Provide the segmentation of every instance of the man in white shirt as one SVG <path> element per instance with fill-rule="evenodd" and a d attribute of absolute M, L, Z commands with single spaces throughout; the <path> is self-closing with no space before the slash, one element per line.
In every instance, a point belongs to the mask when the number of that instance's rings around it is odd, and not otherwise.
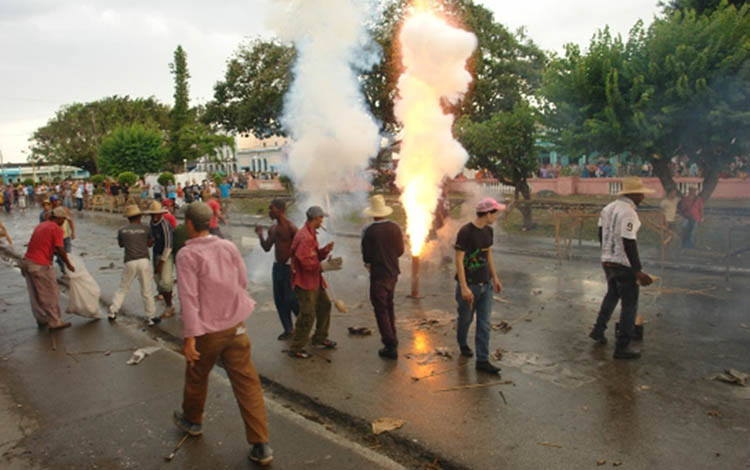
<path fill-rule="evenodd" d="M 623 190 L 618 194 L 620 197 L 606 206 L 602 211 L 598 222 L 601 247 L 601 260 L 607 281 L 608 289 L 600 308 L 596 323 L 588 336 L 601 344 L 607 343 L 604 332 L 618 302 L 622 300 L 619 329 L 616 333 L 615 359 L 636 359 L 640 357 L 640 351 L 633 349 L 630 344 L 635 334 L 635 323 L 640 285 L 649 285 L 653 280 L 643 272 L 636 243 L 637 233 L 641 225 L 636 209 L 647 194 L 655 192 L 644 186 L 640 178 L 628 178 L 623 181 Z"/>

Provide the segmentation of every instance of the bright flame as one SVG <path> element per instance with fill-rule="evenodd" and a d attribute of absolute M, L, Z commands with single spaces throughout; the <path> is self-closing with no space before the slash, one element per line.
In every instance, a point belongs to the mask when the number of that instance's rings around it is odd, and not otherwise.
<path fill-rule="evenodd" d="M 441 191 L 441 185 L 445 177 L 451 177 L 460 172 L 469 155 L 452 136 L 453 115 L 445 114 L 441 106 L 441 98 L 455 103 L 465 93 L 472 78 L 464 65 L 476 47 L 477 41 L 473 34 L 450 26 L 430 10 L 430 0 L 416 0 L 414 13 L 404 22 L 399 38 L 405 71 L 398 81 L 399 98 L 395 104 L 395 116 L 403 124 L 402 141 L 396 183 L 402 190 L 401 200 L 407 216 L 407 233 L 410 240 L 412 256 L 417 256 L 421 253 L 430 230 Z"/>

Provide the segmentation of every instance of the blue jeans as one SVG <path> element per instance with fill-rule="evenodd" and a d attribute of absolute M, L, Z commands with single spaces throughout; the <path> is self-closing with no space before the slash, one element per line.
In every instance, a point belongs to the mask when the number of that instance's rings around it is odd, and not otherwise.
<path fill-rule="evenodd" d="M 291 333 L 293 330 L 293 325 L 291 313 L 297 316 L 300 310 L 297 298 L 291 286 L 291 271 L 289 265 L 282 264 L 274 262 L 272 272 L 272 278 L 274 301 L 279 317 L 285 333 Z"/>
<path fill-rule="evenodd" d="M 477 361 L 488 361 L 489 357 L 490 322 L 492 302 L 492 297 L 493 287 L 489 282 L 482 284 L 471 284 L 468 286 L 474 295 L 474 302 L 470 305 L 462 298 L 460 285 L 457 283 L 456 294 L 456 300 L 458 304 L 457 338 L 459 346 L 464 347 L 468 346 L 467 341 L 468 331 L 474 316 L 474 312 L 476 312 L 477 322 L 475 336 L 475 342 Z"/>
<path fill-rule="evenodd" d="M 695 248 L 695 236 L 697 225 L 696 221 L 691 217 L 687 217 L 683 223 L 683 227 L 682 248 Z"/>

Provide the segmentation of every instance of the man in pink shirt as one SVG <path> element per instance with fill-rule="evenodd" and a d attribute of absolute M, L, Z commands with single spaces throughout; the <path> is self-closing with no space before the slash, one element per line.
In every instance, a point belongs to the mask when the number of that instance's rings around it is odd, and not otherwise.
<path fill-rule="evenodd" d="M 206 203 L 194 202 L 188 206 L 185 216 L 185 224 L 190 239 L 177 255 L 178 285 L 182 312 L 184 344 L 183 352 L 187 362 L 182 410 L 174 412 L 174 422 L 181 430 L 194 436 L 202 434 L 201 426 L 207 393 L 209 375 L 217 360 L 221 358 L 230 381 L 244 421 L 247 441 L 251 446 L 249 459 L 262 465 L 268 465 L 273 459 L 269 441 L 262 388 L 258 374 L 251 360 L 251 346 L 243 321 L 254 311 L 255 303 L 247 292 L 247 277 L 246 268 L 239 251 L 233 243 L 211 235 L 209 229 L 213 211 Z"/>
<path fill-rule="evenodd" d="M 289 351 L 289 356 L 297 358 L 309 358 L 310 354 L 304 350 L 309 338 L 314 322 L 316 329 L 311 341 L 313 345 L 319 348 L 332 349 L 336 348 L 336 342 L 328 339 L 328 332 L 330 320 L 331 302 L 325 290 L 327 286 L 322 275 L 321 261 L 325 260 L 334 247 L 333 242 L 320 249 L 317 239 L 317 229 L 322 226 L 323 218 L 327 215 L 319 206 L 312 206 L 306 211 L 307 221 L 303 228 L 297 231 L 291 245 L 291 280 L 300 308 L 300 312 L 295 324 L 293 336 L 293 343 Z"/>

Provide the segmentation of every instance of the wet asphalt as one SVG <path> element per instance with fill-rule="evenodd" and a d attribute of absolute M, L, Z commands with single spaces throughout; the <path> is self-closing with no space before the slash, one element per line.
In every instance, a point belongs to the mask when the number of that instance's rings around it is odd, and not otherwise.
<path fill-rule="evenodd" d="M 750 468 L 750 389 L 713 380 L 713 375 L 730 368 L 750 372 L 750 321 L 747 277 L 733 277 L 731 291 L 722 276 L 681 270 L 664 270 L 661 281 L 641 291 L 640 311 L 647 321 L 642 360 L 627 362 L 612 360 L 613 324 L 607 332 L 611 344 L 599 347 L 586 337 L 606 287 L 600 266 L 587 260 L 557 263 L 553 258 L 496 253 L 495 259 L 505 289 L 493 304 L 492 324 L 509 323 L 511 330 L 492 330 L 491 351 L 499 350 L 502 378 L 478 375 L 472 361 L 459 356 L 455 338 L 455 283 L 450 265 L 442 265 L 439 253 L 423 265 L 420 288 L 423 299 L 410 300 L 410 260 L 402 258 L 402 277 L 397 287 L 396 306 L 400 344 L 398 361 L 386 361 L 376 356 L 380 343 L 367 292 L 368 279 L 359 259 L 357 239 L 321 234 L 322 241 L 336 240 L 335 254 L 345 256 L 344 270 L 328 274 L 332 295 L 348 304 L 348 313 L 333 311 L 331 338 L 339 342 L 339 350 L 319 352 L 310 361 L 295 360 L 282 353 L 287 345 L 276 340 L 281 328 L 274 309 L 270 287 L 271 254 L 265 254 L 255 246 L 250 228 L 233 227 L 228 231 L 245 252 L 253 296 L 259 307 L 247 322 L 256 368 L 270 384 L 360 425 L 381 417 L 403 419 L 404 427 L 392 433 L 398 443 L 413 443 L 415 452 L 431 451 L 445 467 L 486 469 L 505 468 L 584 468 L 618 464 L 628 468 Z M 80 237 L 73 244 L 101 285 L 103 300 L 109 301 L 119 281 L 122 263 L 113 235 L 119 222 L 112 217 L 86 214 L 78 220 Z M 33 225 L 31 217 L 4 219 L 19 244 Z M 135 318 L 142 314 L 142 302 L 134 287 L 126 299 L 126 311 Z M 164 321 L 159 327 L 170 336 L 180 337 L 179 318 Z M 370 327 L 374 334 L 363 337 L 347 335 L 348 326 Z M 178 389 L 180 379 L 165 380 L 160 387 Z M 659 267 L 647 258 L 645 266 L 655 272 Z M 79 322 L 65 334 L 86 327 Z M 451 357 L 437 354 L 438 347 Z M 489 386 L 445 390 L 475 385 Z"/>

